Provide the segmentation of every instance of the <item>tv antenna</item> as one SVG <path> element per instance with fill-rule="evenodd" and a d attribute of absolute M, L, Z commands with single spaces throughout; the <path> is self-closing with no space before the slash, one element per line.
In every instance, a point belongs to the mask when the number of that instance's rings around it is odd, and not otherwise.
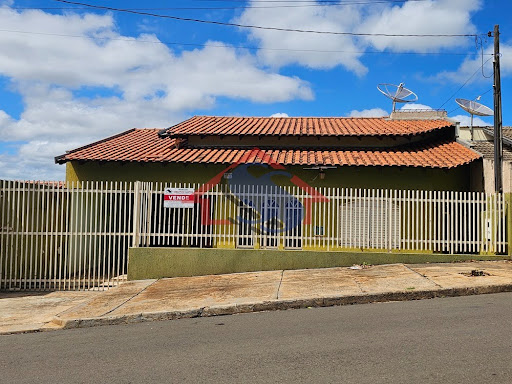
<path fill-rule="evenodd" d="M 404 87 L 404 83 L 401 83 L 398 85 L 383 83 L 378 84 L 377 88 L 380 92 L 393 101 L 392 107 L 392 111 L 395 112 L 396 108 L 396 103 L 405 103 L 414 102 L 418 100 L 418 96 L 410 90 Z"/>
<path fill-rule="evenodd" d="M 478 96 L 476 100 L 477 101 L 459 98 L 454 100 L 460 107 L 471 115 L 470 131 L 471 133 L 471 142 L 474 138 L 473 127 L 473 115 L 482 116 L 490 116 L 494 114 L 494 111 L 488 107 L 478 102 L 482 96 Z"/>

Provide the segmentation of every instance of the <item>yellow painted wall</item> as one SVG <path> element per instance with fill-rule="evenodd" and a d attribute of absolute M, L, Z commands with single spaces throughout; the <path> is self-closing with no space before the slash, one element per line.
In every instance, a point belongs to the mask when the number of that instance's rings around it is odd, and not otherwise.
<path fill-rule="evenodd" d="M 470 166 L 465 165 L 451 169 L 441 169 L 402 167 L 341 167 L 326 170 L 326 175 L 324 180 L 319 179 L 317 170 L 306 170 L 307 166 L 288 166 L 285 170 L 297 176 L 313 187 L 341 187 L 396 189 L 443 190 L 464 191 L 470 190 L 471 181 Z M 80 163 L 76 161 L 66 163 L 66 181 L 151 181 L 181 183 L 205 183 L 227 167 L 227 165 L 190 165 L 150 163 L 88 162 Z M 290 185 L 286 176 L 276 176 L 275 181 L 280 185 Z M 255 176 L 267 171 L 255 168 Z"/>

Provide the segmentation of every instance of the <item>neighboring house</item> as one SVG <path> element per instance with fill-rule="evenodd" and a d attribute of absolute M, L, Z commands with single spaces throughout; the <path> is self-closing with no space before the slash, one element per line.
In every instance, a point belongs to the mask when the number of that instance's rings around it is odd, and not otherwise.
<path fill-rule="evenodd" d="M 493 127 L 473 127 L 473 141 L 471 141 L 471 134 L 470 127 L 460 127 L 458 136 L 460 142 L 477 152 L 482 156 L 481 182 L 481 190 L 487 193 L 492 193 L 495 191 L 494 168 L 494 142 Z M 503 127 L 503 155 L 502 178 L 503 192 L 508 193 L 512 192 L 512 127 Z"/>
<path fill-rule="evenodd" d="M 420 114 L 412 114 L 410 119 L 319 117 L 289 117 L 285 118 L 197 116 L 164 130 L 152 129 L 133 129 L 71 151 L 55 158 L 57 163 L 67 165 L 66 181 L 106 180 L 111 181 L 153 181 L 187 183 L 205 183 L 234 163 L 262 161 L 250 157 L 254 148 L 260 149 L 276 163 L 285 167 L 287 171 L 314 187 L 341 187 L 467 191 L 481 189 L 472 180 L 479 177 L 482 156 L 456 141 L 456 124 L 448 119 L 431 117 L 424 120 Z M 236 181 L 242 184 L 251 184 L 250 177 Z M 276 183 L 289 184 L 289 180 L 277 177 Z M 249 169 L 257 179 L 258 171 Z"/>

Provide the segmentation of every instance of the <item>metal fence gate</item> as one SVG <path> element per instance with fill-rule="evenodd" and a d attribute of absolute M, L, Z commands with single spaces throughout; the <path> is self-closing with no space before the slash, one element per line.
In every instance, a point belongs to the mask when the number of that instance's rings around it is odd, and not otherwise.
<path fill-rule="evenodd" d="M 133 222 L 133 184 L 127 183 L 86 182 L 79 186 L 73 183 L 14 181 L 0 181 L 0 289 L 21 290 L 42 290 L 65 289 L 69 290 L 92 289 L 106 289 L 126 279 L 127 263 L 127 250 L 132 244 Z"/>

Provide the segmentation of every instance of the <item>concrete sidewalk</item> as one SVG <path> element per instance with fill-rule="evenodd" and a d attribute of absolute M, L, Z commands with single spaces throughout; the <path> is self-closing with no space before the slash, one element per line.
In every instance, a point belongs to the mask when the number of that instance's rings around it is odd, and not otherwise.
<path fill-rule="evenodd" d="M 274 271 L 152 280 L 130 281 L 108 291 L 56 292 L 39 294 L 0 293 L 0 334 L 4 334 L 101 325 L 231 314 L 270 310 L 418 299 L 512 291 L 512 261 L 478 262 L 410 265 L 398 264 L 372 266 L 360 269 L 344 268 Z"/>

